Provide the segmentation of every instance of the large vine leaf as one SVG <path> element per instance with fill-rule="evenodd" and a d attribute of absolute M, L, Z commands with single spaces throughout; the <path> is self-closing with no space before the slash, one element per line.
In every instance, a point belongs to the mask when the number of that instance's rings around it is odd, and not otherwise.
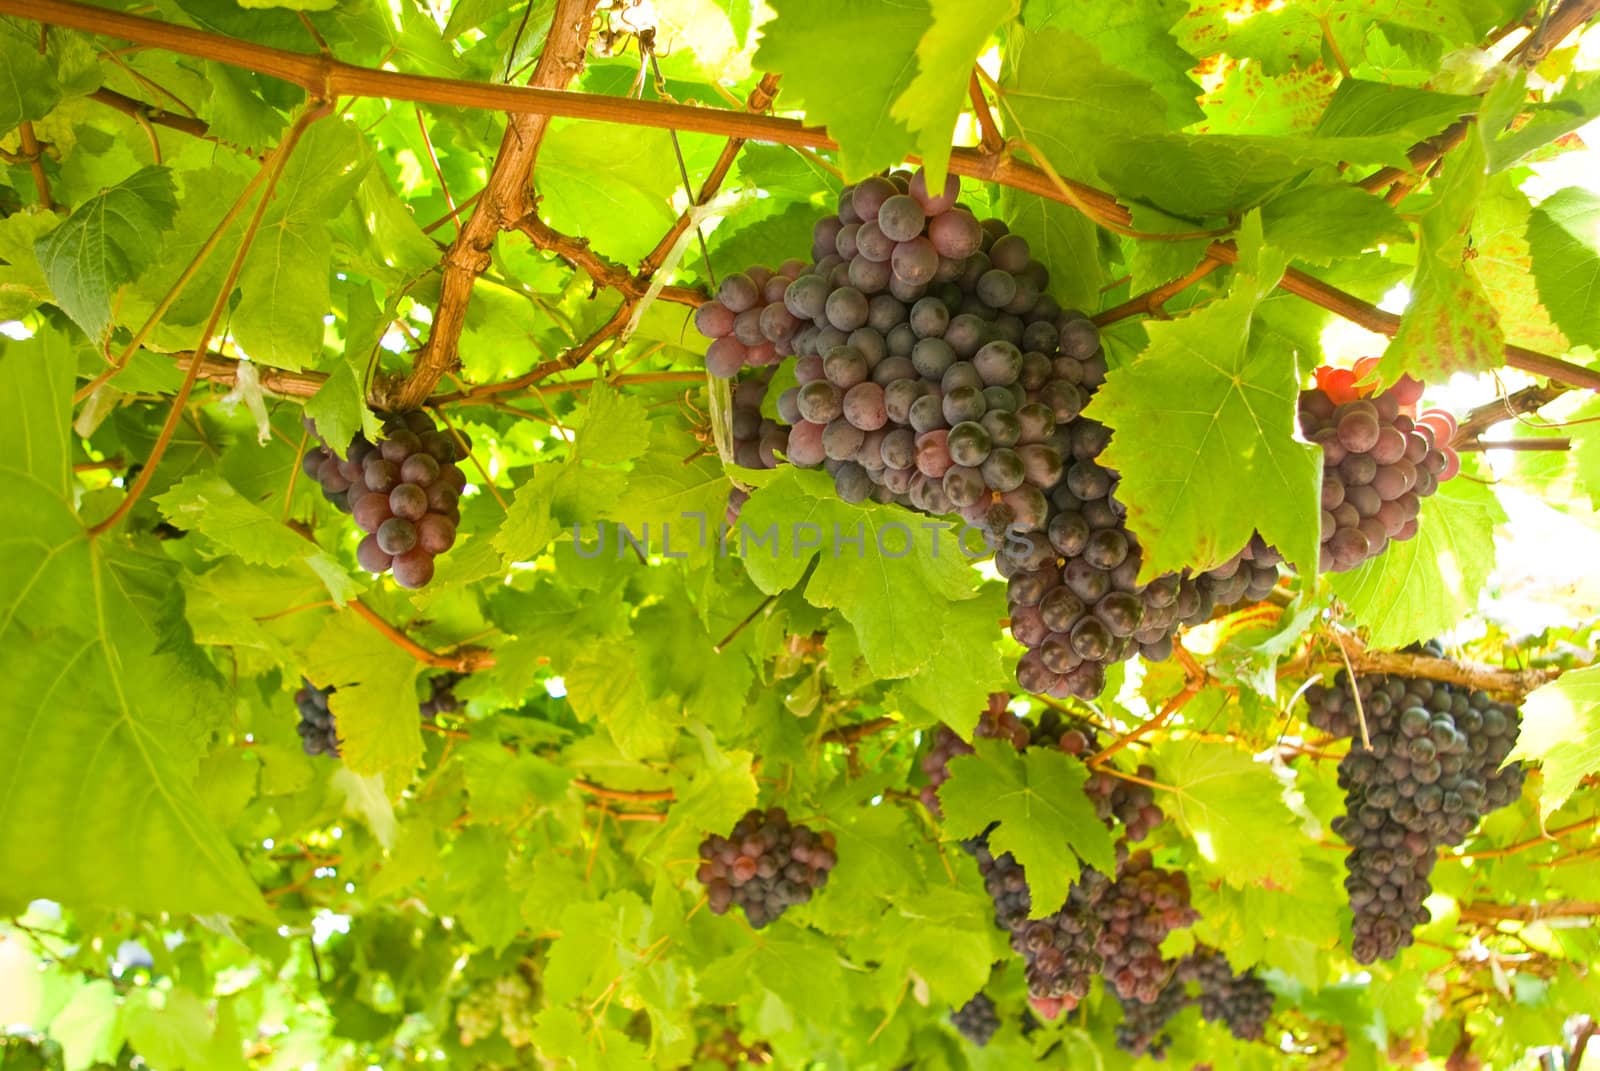
<path fill-rule="evenodd" d="M 918 75 L 890 107 L 890 115 L 902 122 L 917 138 L 917 147 L 928 173 L 929 188 L 937 191 L 944 180 L 956 118 L 965 106 L 968 80 L 974 64 L 988 44 L 990 37 L 1016 13 L 1021 0 L 931 0 L 934 21 L 917 46 Z"/>
<path fill-rule="evenodd" d="M 1060 909 L 1083 864 L 1109 874 L 1115 871 L 1115 859 L 1110 833 L 1097 817 L 1083 789 L 1088 773 L 1083 763 L 1053 749 L 1031 749 L 1020 755 L 1007 743 L 981 739 L 975 742 L 976 754 L 957 757 L 950 762 L 950 779 L 938 792 L 947 828 L 959 837 L 977 837 L 995 821 L 1001 824 L 987 836 L 990 849 L 996 856 L 1010 851 L 1027 872 L 1031 896 L 1031 916 L 1042 917 Z"/>
<path fill-rule="evenodd" d="M 160 250 L 162 238 L 178 211 L 171 171 L 164 167 L 146 167 L 77 209 L 65 222 L 35 243 L 35 250 L 57 304 L 93 339 L 99 341 L 110 328 L 113 297 L 122 286 L 135 280 Z"/>
<path fill-rule="evenodd" d="M 1114 430 L 1101 462 L 1121 473 L 1118 498 L 1129 506 L 1129 523 L 1144 548 L 1141 575 L 1146 578 L 1187 567 L 1206 568 L 1236 554 L 1257 531 L 1296 564 L 1315 562 L 1320 464 L 1317 449 L 1294 438 L 1299 378 L 1292 352 L 1251 338 L 1253 314 L 1286 265 L 1283 254 L 1261 248 L 1258 218 L 1246 225 L 1241 266 L 1227 297 L 1177 319 L 1147 325 L 1151 342 L 1137 362 L 1111 372 L 1088 412 Z"/>
<path fill-rule="evenodd" d="M 785 89 L 803 99 L 810 120 L 824 125 L 840 144 L 840 160 L 847 179 L 857 179 L 905 157 L 917 142 L 911 131 L 883 105 L 900 99 L 917 79 L 919 45 L 933 23 L 933 13 L 926 0 L 774 0 L 776 18 L 762 25 L 756 66 L 783 74 Z"/>
<path fill-rule="evenodd" d="M 1561 330 L 1572 340 L 1594 347 L 1600 346 L 1600 196 L 1580 187 L 1568 187 L 1541 202 L 1533 211 L 1528 226 L 1527 238 L 1540 298 Z"/>
<path fill-rule="evenodd" d="M 1425 381 L 1446 379 L 1453 372 L 1486 370 L 1503 364 L 1504 333 L 1495 309 L 1468 259 L 1467 244 L 1476 207 L 1485 185 L 1485 158 L 1481 139 L 1475 130 L 1452 156 L 1451 166 L 1433 189 L 1433 199 L 1423 211 L 1419 229 L 1418 268 L 1412 283 L 1411 300 L 1402 317 L 1399 330 L 1384 354 L 1379 373 L 1387 383 L 1407 372 Z"/>
<path fill-rule="evenodd" d="M 1165 741 L 1152 757 L 1159 779 L 1174 790 L 1158 797 L 1158 802 L 1196 842 L 1197 851 L 1209 871 L 1227 883 L 1239 886 L 1259 884 L 1289 892 L 1298 888 L 1303 874 L 1298 848 L 1305 843 L 1296 836 L 1296 822 L 1281 798 L 1283 786 L 1270 768 L 1233 746 L 1185 740 Z"/>
<path fill-rule="evenodd" d="M 1600 768 L 1600 667 L 1593 666 L 1567 673 L 1528 695 L 1523 704 L 1519 738 L 1510 758 L 1540 763 L 1544 775 L 1539 799 L 1546 814 L 1555 812 L 1576 790 L 1582 780 Z"/>

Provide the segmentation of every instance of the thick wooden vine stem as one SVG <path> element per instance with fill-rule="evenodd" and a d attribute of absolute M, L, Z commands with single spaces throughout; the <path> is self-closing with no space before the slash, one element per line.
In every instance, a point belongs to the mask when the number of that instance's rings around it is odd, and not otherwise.
<path fill-rule="evenodd" d="M 473 286 L 491 262 L 493 245 L 500 232 L 513 228 L 527 213 L 530 178 L 550 115 L 518 112 L 510 117 L 483 192 L 443 259 L 440 293 L 428 339 L 416 357 L 411 373 L 382 399 L 386 408 L 404 412 L 422 406 L 444 374 L 458 364 L 457 351 Z M 597 0 L 558 0 L 548 37 L 530 82 L 540 90 L 560 90 L 572 82 L 581 70 Z M 333 63 L 327 57 L 318 57 L 318 63 Z"/>
<path fill-rule="evenodd" d="M 355 96 L 494 110 L 533 117 L 531 131 L 556 116 L 754 139 L 810 149 L 836 149 L 838 144 L 823 131 L 791 119 L 730 110 L 527 87 L 463 81 L 359 67 L 322 55 L 301 54 L 65 0 L 0 0 L 1 13 L 212 60 L 284 79 L 326 99 Z M 1072 205 L 1105 227 L 1130 227 L 1132 214 L 1112 195 L 1019 161 L 1011 154 L 959 148 L 952 151 L 949 170 Z M 474 212 L 485 217 L 470 243 L 458 238 L 454 274 L 447 260 L 444 292 L 456 295 L 435 320 L 434 330 L 413 374 L 391 400 L 419 405 L 454 358 L 454 345 L 460 334 L 461 287 L 479 258 L 485 258 L 490 220 L 509 228 L 523 213 L 506 216 L 506 207 L 521 207 L 519 189 L 494 213 Z M 1369 329 L 1393 337 L 1400 318 L 1293 267 L 1279 281 L 1282 288 Z M 1577 387 L 1600 390 L 1600 373 L 1519 346 L 1506 346 L 1506 365 Z M 545 54 L 554 55 L 557 36 L 567 43 L 574 26 L 562 14 L 591 4 L 562 0 Z M 531 162 L 538 143 L 515 142 L 516 121 L 506 131 L 518 164 Z M 1238 259 L 1233 246 L 1218 242 L 1209 247 L 1206 257 L 1230 264 Z M 513 167 L 496 163 L 509 194 Z M 1570 7 L 1575 14 L 1592 0 L 1579 0 Z"/>

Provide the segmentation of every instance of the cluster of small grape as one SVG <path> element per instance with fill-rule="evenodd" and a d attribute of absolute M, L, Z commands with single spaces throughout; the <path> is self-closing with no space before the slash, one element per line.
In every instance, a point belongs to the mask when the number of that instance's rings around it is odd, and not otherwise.
<path fill-rule="evenodd" d="M 711 912 L 721 915 L 735 905 L 742 907 L 751 926 L 759 930 L 779 917 L 788 907 L 809 901 L 816 890 L 824 886 L 837 861 L 833 834 L 815 832 L 805 826 L 791 824 L 784 809 L 775 807 L 765 811 L 752 810 L 740 819 L 728 836 L 712 835 L 702 841 L 697 879 L 706 887 Z"/>
<path fill-rule="evenodd" d="M 1353 739 L 1349 753 L 1339 762 L 1339 784 L 1346 792 L 1345 813 L 1334 821 L 1333 830 L 1353 848 L 1346 856 L 1346 888 L 1354 915 L 1352 954 L 1362 964 L 1392 957 L 1413 942 L 1413 930 L 1431 917 L 1423 902 L 1431 891 L 1430 877 L 1439 847 L 1461 844 L 1486 814 L 1519 798 L 1525 774 L 1519 764 L 1500 767 L 1514 746 L 1519 721 L 1514 708 L 1495 702 L 1489 695 L 1442 682 L 1391 675 L 1371 675 L 1352 679 L 1340 670 L 1332 687 L 1316 684 L 1306 691 L 1310 722 L 1320 729 Z M 1364 720 L 1367 740 L 1360 733 Z"/>
<path fill-rule="evenodd" d="M 484 1039 L 498 1034 L 514 1047 L 521 1048 L 533 1045 L 536 1033 L 536 1021 L 539 1008 L 539 991 L 519 972 L 512 972 L 477 984 L 456 1004 L 455 1019 L 461 1044 L 469 1047 Z"/>
<path fill-rule="evenodd" d="M 812 266 L 802 266 L 779 296 L 777 280 L 795 271 L 795 263 L 729 276 L 697 315 L 697 326 L 714 340 L 706 358 L 711 372 L 729 375 L 744 363 L 764 363 L 768 352 L 796 354 L 796 386 L 779 398 L 779 413 L 790 426 L 787 458 L 801 466 L 827 465 L 845 501 L 894 501 L 931 514 L 957 511 L 997 536 L 1009 527 L 1031 530 L 1043 522 L 1043 490 L 1060 478 L 1059 424 L 1074 419 L 1084 402 L 1083 384 L 1100 383 L 1106 370 L 1093 326 L 1077 314 L 1066 314 L 1043 292 L 1049 273 L 999 220 L 980 221 L 955 199 L 960 188 L 952 176 L 941 194 L 930 194 L 920 172 L 871 178 L 842 192 L 838 212 L 815 225 Z"/>
<path fill-rule="evenodd" d="M 1323 450 L 1321 571 L 1348 571 L 1381 554 L 1389 542 L 1409 540 L 1416 535 L 1421 500 L 1435 493 L 1440 483 L 1458 474 L 1461 460 L 1450 444 L 1457 428 L 1453 416 L 1439 409 L 1412 415 L 1424 388 L 1419 381 L 1405 376 L 1387 390 L 1364 397 L 1355 383 L 1376 362 L 1369 358 L 1357 363 L 1355 370 L 1319 368 L 1316 387 L 1301 393 L 1299 404 L 1301 432 Z"/>
<path fill-rule="evenodd" d="M 1136 1057 L 1148 1056 L 1153 1059 L 1163 1059 L 1172 1039 L 1165 1027 L 1191 1002 L 1183 985 L 1175 973 L 1160 989 L 1154 1001 L 1147 1002 L 1119 998 L 1123 1019 L 1116 1029 L 1115 1038 L 1118 1048 Z"/>
<path fill-rule="evenodd" d="M 1249 1041 L 1262 1039 L 1274 1005 L 1274 994 L 1251 968 L 1240 974 L 1234 972 L 1225 955 L 1219 950 L 1205 946 L 1198 947 L 1178 963 L 1176 977 L 1180 982 L 1198 985 L 1198 1002 L 1202 1016 L 1208 1022 L 1221 1021 L 1237 1039 Z"/>
<path fill-rule="evenodd" d="M 1157 1000 L 1171 967 L 1161 956 L 1160 946 L 1171 931 L 1192 925 L 1199 917 L 1190 904 L 1190 891 L 1185 875 L 1156 868 L 1148 851 L 1132 853 L 1119 868 L 1118 878 L 1098 906 L 1105 922 L 1096 949 L 1104 960 L 1103 972 L 1108 984 L 1120 998 L 1148 1003 Z"/>
<path fill-rule="evenodd" d="M 750 469 L 773 469 L 779 464 L 778 452 L 786 448 L 787 428 L 762 414 L 761 408 L 771 377 L 771 369 L 741 378 L 732 391 L 731 427 L 733 460 L 739 466 Z M 750 494 L 736 485 L 730 492 L 724 523 L 731 528 L 737 523 L 740 510 Z"/>
<path fill-rule="evenodd" d="M 1265 597 L 1277 583 L 1280 555 L 1257 536 L 1231 559 L 1196 576 L 1189 573 L 1165 574 L 1143 584 L 1137 580 L 1143 556 L 1137 538 L 1125 525 L 1126 508 L 1115 497 L 1118 475 L 1096 460 L 1111 438 L 1109 429 L 1085 417 L 1070 425 L 1070 462 L 1062 482 L 1050 491 L 1050 516 L 1043 537 L 1030 535 L 1001 549 L 996 560 L 1008 580 L 1007 594 L 1013 636 L 1027 649 L 1017 666 L 1017 682 L 1027 691 L 1059 697 L 1094 698 L 1104 688 L 1105 669 L 1138 653 L 1155 662 L 1170 657 L 1177 628 L 1205 622 L 1216 608 Z"/>
<path fill-rule="evenodd" d="M 981 991 L 958 1010 L 952 1010 L 950 1020 L 960 1035 L 979 1047 L 984 1047 L 1000 1027 L 1000 1019 L 993 1000 Z"/>
<path fill-rule="evenodd" d="M 707 371 L 721 378 L 733 378 L 746 367 L 761 368 L 775 365 L 794 352 L 793 339 L 799 324 L 786 309 L 784 296 L 790 284 L 808 267 L 799 260 L 788 260 L 776 271 L 760 264 L 722 280 L 715 298 L 698 306 L 693 317 L 697 329 L 704 336 L 712 340 L 706 355 Z"/>
<path fill-rule="evenodd" d="M 921 768 L 930 782 L 920 790 L 920 799 L 934 816 L 942 815 L 937 793 L 939 787 L 949 779 L 948 762 L 957 756 L 973 753 L 973 748 L 949 727 L 941 724 L 934 731 L 930 748 L 920 761 Z M 1027 746 L 1031 733 L 1026 723 L 1008 710 L 1010 695 L 1000 692 L 990 694 L 988 705 L 974 730 L 974 738 L 1009 739 L 1019 750 Z"/>
<path fill-rule="evenodd" d="M 442 713 L 453 713 L 460 709 L 461 703 L 454 693 L 454 686 L 463 678 L 463 674 L 448 672 L 434 677 L 429 680 L 430 695 L 419 706 L 419 714 L 425 720 L 432 720 Z"/>
<path fill-rule="evenodd" d="M 317 688 L 309 679 L 302 678 L 302 686 L 294 693 L 294 701 L 300 717 L 296 730 L 302 739 L 304 752 L 311 756 L 324 755 L 339 758 L 340 750 L 335 719 L 329 708 L 329 697 L 335 689 L 331 687 L 325 690 Z"/>
<path fill-rule="evenodd" d="M 1098 948 L 1104 921 L 1102 903 L 1112 883 L 1097 871 L 1085 867 L 1059 910 L 1040 919 L 1030 919 L 1031 895 L 1024 870 L 1010 853 L 994 856 L 984 836 L 966 846 L 975 855 L 994 908 L 996 925 L 1009 933 L 1011 946 L 1025 961 L 1030 1004 L 1044 1016 L 1053 1019 L 1064 1010 L 1071 1010 L 1086 996 L 1093 977 L 1102 970 L 1103 960 Z"/>
<path fill-rule="evenodd" d="M 356 550 L 360 566 L 373 574 L 392 570 L 397 583 L 404 588 L 421 588 L 434 577 L 434 557 L 453 547 L 460 518 L 458 502 L 467 479 L 455 463 L 467 456 L 468 443 L 461 435 L 438 430 L 428 414 L 419 410 L 389 417 L 383 424 L 384 438 L 376 445 L 357 434 L 341 460 L 325 443 L 307 452 L 302 468 L 320 483 L 325 497 L 342 511 L 351 513 L 358 527 L 367 534 Z M 306 418 L 307 429 L 314 432 L 314 424 Z"/>

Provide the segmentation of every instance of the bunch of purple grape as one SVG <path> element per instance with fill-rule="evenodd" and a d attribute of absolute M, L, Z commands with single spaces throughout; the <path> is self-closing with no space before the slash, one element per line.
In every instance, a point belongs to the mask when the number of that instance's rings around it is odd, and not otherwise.
<path fill-rule="evenodd" d="M 454 692 L 454 687 L 463 678 L 463 674 L 448 672 L 432 677 L 429 681 L 429 697 L 419 704 L 419 714 L 424 720 L 433 721 L 440 713 L 453 713 L 460 709 L 461 702 Z"/>
<path fill-rule="evenodd" d="M 979 1047 L 984 1047 L 999 1028 L 1000 1020 L 993 1000 L 981 991 L 958 1010 L 952 1010 L 950 1021 L 961 1036 Z"/>
<path fill-rule="evenodd" d="M 699 306 L 693 315 L 697 330 L 712 341 L 706 356 L 707 371 L 722 378 L 733 378 L 745 367 L 759 368 L 775 365 L 794 352 L 793 339 L 799 325 L 785 308 L 784 295 L 789 284 L 806 268 L 800 260 L 788 260 L 776 271 L 759 265 L 725 279 L 719 288 L 717 297 Z"/>
<path fill-rule="evenodd" d="M 766 395 L 772 372 L 768 369 L 740 379 L 732 391 L 731 427 L 733 460 L 739 466 L 750 469 L 773 469 L 779 464 L 778 452 L 786 448 L 788 429 L 762 414 L 761 406 Z M 737 523 L 740 511 L 749 494 L 743 488 L 736 486 L 731 489 L 724 520 L 730 528 Z"/>
<path fill-rule="evenodd" d="M 776 272 L 764 267 L 725 277 L 715 298 L 697 310 L 696 325 L 713 341 L 706 360 L 713 374 L 732 375 L 747 364 L 766 365 L 793 353 L 796 384 L 777 398 L 778 414 L 789 430 L 784 456 L 793 465 L 827 468 L 843 501 L 893 502 L 933 516 L 956 513 L 983 533 L 1010 585 L 1013 635 L 1029 650 L 1018 665 L 1018 682 L 1028 691 L 1059 697 L 1099 695 L 1106 667 L 1139 652 L 1154 660 L 1168 658 L 1176 628 L 1205 620 L 1215 607 L 1266 594 L 1276 582 L 1279 556 L 1258 539 L 1225 563 L 1197 577 L 1169 576 L 1139 585 L 1140 551 L 1113 493 L 1117 475 L 1096 462 L 1111 433 L 1079 415 L 1107 373 L 1098 330 L 1082 312 L 1064 310 L 1045 292 L 1050 276 L 1022 237 L 958 204 L 959 185 L 953 176 L 934 194 L 920 172 L 873 177 L 842 191 L 837 212 L 815 224 L 811 266 L 789 260 Z"/>
<path fill-rule="evenodd" d="M 1249 1041 L 1262 1039 L 1274 1005 L 1274 994 L 1252 969 L 1236 974 L 1221 950 L 1199 945 L 1191 954 L 1179 962 L 1176 977 L 1180 982 L 1198 985 L 1198 1002 L 1202 1016 L 1208 1022 L 1222 1021 L 1237 1039 Z"/>
<path fill-rule="evenodd" d="M 1120 999 L 1124 1018 L 1116 1033 L 1118 1047 L 1136 1056 L 1148 1055 L 1160 1059 L 1171 1039 L 1164 1031 L 1169 1022 L 1191 1003 L 1198 1004 L 1202 1017 L 1208 1022 L 1222 1022 L 1237 1039 L 1248 1041 L 1261 1040 L 1274 1006 L 1274 995 L 1253 970 L 1235 973 L 1222 952 L 1202 945 L 1178 962 L 1165 964 L 1165 979 L 1153 1002 Z"/>
<path fill-rule="evenodd" d="M 1160 945 L 1171 931 L 1189 926 L 1199 917 L 1190 905 L 1190 890 L 1184 874 L 1155 868 L 1150 853 L 1143 851 L 1130 855 L 1119 869 L 1118 878 L 1099 906 L 1105 922 L 1096 950 L 1104 959 L 1104 974 L 1108 983 L 1120 998 L 1150 1003 L 1158 998 L 1170 968 L 1160 954 Z"/>
<path fill-rule="evenodd" d="M 302 678 L 301 687 L 294 693 L 294 700 L 300 719 L 296 729 L 302 740 L 304 753 L 312 756 L 323 755 L 337 758 L 341 755 L 335 719 L 329 707 L 329 697 L 335 688 L 319 689 L 308 679 Z"/>
<path fill-rule="evenodd" d="M 751 926 L 759 930 L 778 918 L 791 906 L 809 901 L 815 891 L 825 885 L 837 861 L 833 834 L 817 833 L 805 826 L 791 824 L 784 809 L 775 807 L 765 811 L 752 810 L 740 819 L 728 836 L 712 835 L 702 841 L 697 879 L 706 887 L 710 911 L 721 916 L 736 904 L 743 909 Z"/>
<path fill-rule="evenodd" d="M 438 430 L 428 414 L 419 410 L 389 417 L 383 424 L 384 438 L 376 445 L 357 434 L 342 459 L 324 442 L 306 453 L 302 469 L 320 483 L 325 497 L 342 511 L 351 513 L 358 527 L 367 534 L 357 547 L 357 559 L 362 568 L 376 575 L 391 570 L 400 587 L 421 588 L 434 576 L 434 558 L 454 545 L 460 520 L 459 499 L 467 479 L 455 463 L 467 457 L 468 443 L 461 434 Z M 313 423 L 306 417 L 306 430 L 315 432 Z"/>
<path fill-rule="evenodd" d="M 1010 934 L 1011 948 L 1024 959 L 1030 1003 L 1049 1018 L 1075 1007 L 1086 996 L 1093 977 L 1102 970 L 1103 960 L 1098 947 L 1105 919 L 1101 905 L 1112 883 L 1105 876 L 1092 869 L 1084 869 L 1058 910 L 1040 919 L 1030 919 L 1031 894 L 1024 869 L 1009 852 L 996 856 L 989 850 L 986 835 L 965 845 L 974 855 L 994 907 L 996 926 Z"/>
<path fill-rule="evenodd" d="M 1497 703 L 1483 691 L 1470 691 L 1444 682 L 1391 675 L 1358 676 L 1354 682 L 1341 670 L 1331 688 L 1317 683 L 1306 691 L 1310 723 L 1326 731 L 1352 738 L 1351 749 L 1339 765 L 1339 784 L 1346 791 L 1345 814 L 1334 820 L 1333 831 L 1353 847 L 1345 857 L 1347 894 L 1354 914 L 1352 953 L 1360 963 L 1389 958 L 1413 943 L 1413 930 L 1431 917 L 1423 902 L 1431 892 L 1430 876 L 1440 847 L 1461 844 L 1485 815 L 1518 799 L 1525 775 L 1521 765 L 1501 766 L 1515 744 L 1519 717 L 1513 707 Z M 1359 726 L 1364 719 L 1368 737 L 1364 743 Z"/>
<path fill-rule="evenodd" d="M 1416 535 L 1421 500 L 1435 493 L 1440 483 L 1458 474 L 1461 460 L 1449 443 L 1456 429 L 1455 419 L 1443 411 L 1431 410 L 1414 419 L 1401 410 L 1418 402 L 1423 388 L 1420 382 L 1405 376 L 1392 387 L 1370 397 L 1352 397 L 1341 403 L 1320 386 L 1300 393 L 1300 426 L 1307 439 L 1323 448 L 1321 571 L 1346 572 L 1381 554 L 1389 542 L 1409 540 Z"/>

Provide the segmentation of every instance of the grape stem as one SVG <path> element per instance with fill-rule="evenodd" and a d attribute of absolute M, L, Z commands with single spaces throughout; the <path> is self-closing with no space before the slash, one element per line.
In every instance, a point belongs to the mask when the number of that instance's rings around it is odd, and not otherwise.
<path fill-rule="evenodd" d="M 1460 853 L 1461 858 L 1497 858 L 1517 854 L 1537 847 L 1554 843 L 1565 836 L 1591 828 L 1600 823 L 1600 815 L 1586 818 L 1554 830 L 1542 831 L 1539 836 L 1529 838 L 1505 847 L 1479 850 Z"/>
<path fill-rule="evenodd" d="M 994 115 L 983 92 L 983 85 L 979 75 L 979 69 L 975 66 L 969 77 L 968 93 L 973 112 L 981 132 L 981 147 L 986 153 L 997 154 L 1003 150 L 1005 140 L 999 128 Z"/>
<path fill-rule="evenodd" d="M 1488 923 L 1509 921 L 1528 923 L 1553 919 L 1568 918 L 1572 919 L 1600 917 L 1600 902 L 1588 901 L 1558 901 L 1541 904 L 1501 904 L 1489 902 L 1474 902 L 1461 905 L 1460 916 L 1461 920 Z"/>
<path fill-rule="evenodd" d="M 21 157 L 27 160 L 33 177 L 40 205 L 45 211 L 54 211 L 55 207 L 53 203 L 48 178 L 42 163 L 42 152 L 31 120 L 19 123 L 18 131 L 20 141 Z"/>
<path fill-rule="evenodd" d="M 1185 673 L 1185 684 L 1179 692 L 1167 700 L 1158 713 L 1115 740 L 1088 760 L 1087 765 L 1094 769 L 1100 769 L 1109 758 L 1141 737 L 1161 727 L 1199 693 L 1208 678 L 1208 674 L 1179 643 L 1174 645 L 1174 653 L 1182 665 Z M 1139 779 L 1116 774 L 1140 784 L 1151 784 Z M 1117 771 L 1107 770 L 1114 775 Z M 1153 786 L 1165 788 L 1170 786 Z"/>
<path fill-rule="evenodd" d="M 1206 257 L 1188 274 L 1146 291 L 1117 306 L 1094 315 L 1091 319 L 1097 326 L 1105 326 L 1138 315 L 1166 318 L 1164 304 L 1177 294 L 1201 281 L 1222 266 L 1220 261 Z"/>
<path fill-rule="evenodd" d="M 465 649 L 452 654 L 443 654 L 432 651 L 420 645 L 384 619 L 360 600 L 351 600 L 348 607 L 394 644 L 425 665 L 462 673 L 470 673 L 492 667 L 496 660 L 494 652 L 482 649 Z"/>
<path fill-rule="evenodd" d="M 656 790 L 625 790 L 612 788 L 582 779 L 574 778 L 570 783 L 574 789 L 598 798 L 623 801 L 649 802 L 654 801 L 673 802 L 676 798 L 675 791 L 671 788 Z"/>

